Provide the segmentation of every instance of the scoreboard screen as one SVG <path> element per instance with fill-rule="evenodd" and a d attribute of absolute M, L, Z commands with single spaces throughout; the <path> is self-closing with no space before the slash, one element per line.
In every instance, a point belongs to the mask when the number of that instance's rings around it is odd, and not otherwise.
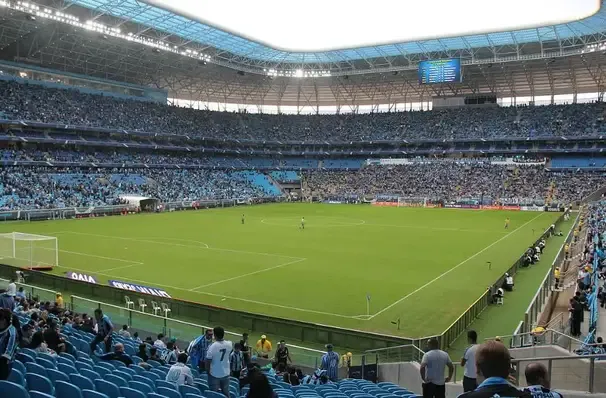
<path fill-rule="evenodd" d="M 460 59 L 444 59 L 442 60 L 433 60 L 423 61 L 419 63 L 418 75 L 420 84 L 449 83 L 458 83 L 462 81 L 461 68 Z"/>

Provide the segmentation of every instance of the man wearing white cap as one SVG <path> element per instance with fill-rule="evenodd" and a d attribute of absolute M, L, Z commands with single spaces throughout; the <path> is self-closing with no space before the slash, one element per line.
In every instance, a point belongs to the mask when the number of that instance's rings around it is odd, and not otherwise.
<path fill-rule="evenodd" d="M 257 341 L 256 346 L 257 356 L 268 359 L 272 350 L 272 346 L 271 342 L 267 339 L 266 335 L 262 335 L 260 340 Z"/>

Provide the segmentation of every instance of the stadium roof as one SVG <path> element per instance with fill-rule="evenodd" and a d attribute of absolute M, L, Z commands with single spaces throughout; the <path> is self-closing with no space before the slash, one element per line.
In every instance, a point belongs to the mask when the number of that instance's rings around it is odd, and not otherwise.
<path fill-rule="evenodd" d="M 217 47 L 207 43 L 218 29 L 207 27 L 209 34 L 205 43 L 187 38 L 201 23 L 136 0 L 39 0 L 24 2 L 17 0 L 0 0 L 0 59 L 105 79 L 166 89 L 173 98 L 234 104 L 293 106 L 311 108 L 318 106 L 353 107 L 360 105 L 390 104 L 429 101 L 434 97 L 486 94 L 508 97 L 593 93 L 606 91 L 606 0 L 600 1 L 600 11 L 582 20 L 558 25 L 498 33 L 424 40 L 414 42 L 367 47 L 368 54 L 355 50 L 338 50 L 319 53 L 333 61 L 314 63 L 288 63 L 284 57 L 302 55 L 277 50 L 225 32 L 215 38 Z M 461 58 L 463 83 L 428 85 L 419 85 L 417 71 L 419 60 L 449 58 Z M 330 70 L 330 75 L 269 74 L 271 68 L 282 70 Z M 244 55 L 233 53 L 239 44 L 264 48 L 261 52 L 243 49 Z M 284 54 L 269 61 L 255 59 L 262 52 Z M 388 56 L 377 50 L 384 46 L 396 48 L 401 55 Z M 356 52 L 358 60 L 340 61 L 340 56 Z M 454 50 L 464 44 L 465 49 Z"/>
<path fill-rule="evenodd" d="M 225 15 L 228 11 L 225 7 L 238 7 L 248 12 L 250 7 L 255 7 L 270 15 L 271 8 L 265 8 L 263 2 L 243 2 L 239 4 L 232 2 L 169 0 L 72 0 L 73 3 L 175 35 L 187 40 L 217 49 L 251 61 L 262 61 L 274 66 L 287 63 L 303 65 L 316 64 L 337 64 L 345 62 L 422 54 L 429 58 L 438 58 L 437 54 L 460 56 L 462 51 L 469 53 L 478 48 L 494 48 L 552 41 L 562 41 L 590 35 L 604 35 L 606 28 L 606 11 L 600 0 L 536 0 L 520 5 L 518 0 L 504 2 L 484 1 L 484 8 L 475 3 L 470 6 L 480 10 L 465 8 L 466 3 L 478 1 L 464 0 L 451 3 L 461 7 L 459 13 L 452 15 L 450 19 L 460 24 L 470 24 L 475 19 L 488 18 L 489 24 L 477 22 L 485 32 L 492 25 L 491 33 L 452 36 L 457 30 L 446 31 L 446 36 L 435 38 L 442 28 L 436 19 L 444 24 L 445 19 L 439 11 L 439 3 L 435 3 L 421 15 L 418 8 L 413 7 L 415 13 L 412 18 L 402 16 L 398 29 L 391 29 L 386 33 L 391 37 L 383 37 L 383 41 L 392 41 L 407 34 L 397 32 L 412 19 L 418 19 L 431 28 L 423 32 L 433 32 L 434 38 L 353 48 L 316 52 L 300 52 L 282 50 L 260 42 L 262 40 L 269 41 L 268 35 L 257 28 L 252 35 L 258 36 L 256 41 L 241 36 L 247 34 L 246 27 L 240 29 L 240 36 L 198 21 L 205 13 L 218 24 L 238 29 L 229 22 L 232 14 L 236 22 L 243 22 L 242 18 L 235 17 L 241 10 Z M 383 5 L 385 4 L 365 4 L 363 10 L 372 18 L 382 18 L 386 25 L 395 23 L 390 8 L 395 7 L 394 15 L 403 11 L 399 7 Z M 295 15 L 302 13 L 299 23 L 288 21 L 300 36 L 307 38 L 307 32 L 296 28 L 303 26 L 310 30 L 320 29 L 313 21 L 305 20 L 306 14 L 298 8 L 315 6 L 304 1 L 297 9 L 288 8 L 289 12 Z M 527 28 L 494 32 L 496 28 L 512 27 L 512 21 L 505 20 L 509 15 L 521 20 L 513 25 L 523 24 Z M 348 33 L 340 30 L 336 20 L 347 18 L 348 12 L 343 10 L 339 15 L 333 16 L 333 26 L 340 36 Z M 269 24 L 268 19 L 255 20 L 261 13 L 251 15 L 248 20 L 260 25 Z M 542 7 L 543 18 L 522 16 L 539 12 Z M 572 21 L 559 24 L 544 24 L 555 19 Z M 274 36 L 288 36 L 281 28 Z M 486 16 L 482 11 L 493 10 L 493 15 Z M 382 12 L 375 16 L 372 9 Z M 327 20 L 321 17 L 320 22 L 327 24 Z M 469 27 L 458 31 L 469 32 Z M 358 17 L 354 24 L 361 23 Z M 503 12 L 509 7 L 510 13 Z M 200 4 L 200 8 L 191 4 Z M 359 29 L 366 33 L 368 29 Z"/>

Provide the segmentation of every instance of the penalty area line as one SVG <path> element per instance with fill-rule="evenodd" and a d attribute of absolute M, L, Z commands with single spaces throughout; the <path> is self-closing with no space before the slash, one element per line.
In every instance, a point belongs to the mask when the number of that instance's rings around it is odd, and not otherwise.
<path fill-rule="evenodd" d="M 536 216 L 511 232 L 492 243 L 461 262 L 450 269 L 439 275 L 425 284 L 410 293 L 370 316 L 367 320 L 371 320 L 378 315 L 379 315 L 399 304 L 408 298 L 414 295 L 450 273 L 466 263 L 492 247 L 521 229 L 546 213 L 541 213 L 537 216 Z"/>
<path fill-rule="evenodd" d="M 190 291 L 195 291 L 207 287 L 231 281 L 250 276 L 266 272 L 280 268 L 297 263 L 301 262 L 306 260 L 306 258 L 302 258 L 295 260 L 274 266 L 255 271 L 233 277 L 209 283 L 190 289 Z"/>

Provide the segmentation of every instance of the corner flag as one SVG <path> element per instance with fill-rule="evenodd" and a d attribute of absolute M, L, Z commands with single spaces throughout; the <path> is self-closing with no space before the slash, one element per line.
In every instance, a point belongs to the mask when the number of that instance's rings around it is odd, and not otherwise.
<path fill-rule="evenodd" d="M 370 306 L 371 296 L 368 292 L 366 296 L 367 304 L 367 315 L 371 315 L 369 314 L 370 310 Z"/>

